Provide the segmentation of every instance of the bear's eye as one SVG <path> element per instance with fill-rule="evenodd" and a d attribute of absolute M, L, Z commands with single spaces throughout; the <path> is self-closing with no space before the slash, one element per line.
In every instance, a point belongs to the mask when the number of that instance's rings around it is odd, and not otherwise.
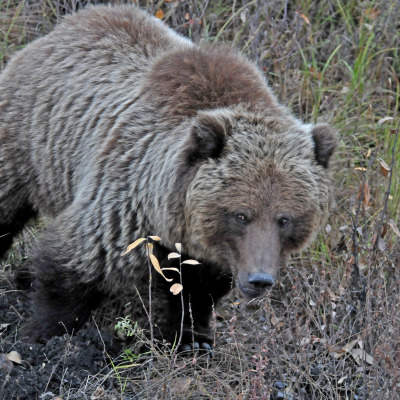
<path fill-rule="evenodd" d="M 247 217 L 243 214 L 239 213 L 238 215 L 237 213 L 235 217 L 236 219 L 239 223 L 247 223 L 248 221 Z"/>
<path fill-rule="evenodd" d="M 282 217 L 278 219 L 278 224 L 280 227 L 284 227 L 288 226 L 290 222 L 289 218 L 285 217 Z"/>

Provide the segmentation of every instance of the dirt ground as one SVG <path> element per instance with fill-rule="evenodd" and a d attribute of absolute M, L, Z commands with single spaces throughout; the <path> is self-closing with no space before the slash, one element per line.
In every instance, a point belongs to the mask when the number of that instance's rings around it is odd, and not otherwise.
<path fill-rule="evenodd" d="M 88 375 L 93 375 L 108 368 L 109 361 L 105 353 L 105 343 L 109 344 L 110 338 L 106 339 L 96 330 L 88 328 L 80 330 L 75 336 L 54 337 L 44 344 L 31 344 L 21 342 L 19 337 L 20 327 L 24 322 L 27 306 L 27 295 L 25 291 L 13 290 L 7 290 L 0 294 L 0 382 L 3 382 L 0 391 L 2 400 L 15 399 L 53 399 L 72 389 L 77 389 L 85 385 Z M 12 362 L 5 357 L 16 352 L 20 357 L 20 361 Z"/>

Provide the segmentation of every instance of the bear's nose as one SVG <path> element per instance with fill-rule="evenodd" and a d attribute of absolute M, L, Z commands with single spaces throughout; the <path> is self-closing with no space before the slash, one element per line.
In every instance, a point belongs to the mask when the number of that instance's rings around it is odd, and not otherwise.
<path fill-rule="evenodd" d="M 263 289 L 265 290 L 272 286 L 275 282 L 275 277 L 274 277 L 270 274 L 261 272 L 257 272 L 257 273 L 250 274 L 248 278 L 248 282 L 257 290 L 261 290 Z"/>

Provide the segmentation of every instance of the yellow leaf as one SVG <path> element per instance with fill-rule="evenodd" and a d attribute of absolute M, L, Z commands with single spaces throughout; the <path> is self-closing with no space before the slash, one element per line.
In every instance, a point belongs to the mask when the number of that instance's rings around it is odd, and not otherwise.
<path fill-rule="evenodd" d="M 162 271 L 168 270 L 175 271 L 179 273 L 181 272 L 176 268 L 172 267 L 170 268 L 162 268 Z"/>
<path fill-rule="evenodd" d="M 162 275 L 167 282 L 169 282 L 173 280 L 174 279 L 170 279 L 166 278 L 160 267 L 158 259 L 152 254 L 150 254 L 150 259 L 152 264 L 156 271 Z"/>
<path fill-rule="evenodd" d="M 190 260 L 186 260 L 182 262 L 182 264 L 186 264 L 195 265 L 200 264 L 199 262 L 195 260 L 189 259 Z"/>
<path fill-rule="evenodd" d="M 180 254 L 173 252 L 168 255 L 168 259 L 179 258 L 180 256 Z"/>
<path fill-rule="evenodd" d="M 121 255 L 124 255 L 128 253 L 136 247 L 141 243 L 147 239 L 144 238 L 140 238 L 136 240 L 128 246 L 126 252 Z"/>
<path fill-rule="evenodd" d="M 164 16 L 164 12 L 160 9 L 155 13 L 155 17 L 161 20 L 161 18 L 162 20 Z"/>
<path fill-rule="evenodd" d="M 181 253 L 181 249 L 182 249 L 181 243 L 175 243 L 176 249 L 177 249 L 179 253 Z"/>
<path fill-rule="evenodd" d="M 310 24 L 310 22 L 307 16 L 302 13 L 298 11 L 296 11 L 296 15 L 297 13 L 309 26 Z"/>
<path fill-rule="evenodd" d="M 309 26 L 310 22 L 308 18 L 308 17 L 303 14 L 300 14 L 300 15 Z"/>
<path fill-rule="evenodd" d="M 175 295 L 179 294 L 182 291 L 183 287 L 181 284 L 177 283 L 176 283 L 171 286 L 170 291 Z"/>
<path fill-rule="evenodd" d="M 162 239 L 158 236 L 150 236 L 148 237 L 155 241 L 159 241 Z"/>
<path fill-rule="evenodd" d="M 159 272 L 161 275 L 162 273 L 159 263 L 158 259 L 153 255 L 155 254 L 150 254 L 150 259 L 152 264 L 158 273 Z"/>

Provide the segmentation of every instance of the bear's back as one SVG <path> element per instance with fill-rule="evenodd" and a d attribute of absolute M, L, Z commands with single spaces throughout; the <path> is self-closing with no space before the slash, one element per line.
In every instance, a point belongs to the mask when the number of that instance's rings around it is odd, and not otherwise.
<path fill-rule="evenodd" d="M 44 37 L 37 40 L 15 55 L 0 76 L 0 135 L 4 157 L 10 154 L 16 159 L 30 160 L 30 167 L 23 171 L 26 176 L 25 184 L 31 186 L 32 198 L 39 204 L 41 209 L 53 214 L 59 211 L 72 202 L 80 183 L 93 169 L 93 164 L 107 141 L 112 141 L 113 131 L 120 129 L 120 121 L 137 100 L 144 74 L 148 72 L 155 61 L 166 53 L 193 46 L 190 41 L 174 33 L 158 20 L 131 6 L 116 7 L 96 6 L 66 17 L 56 29 Z M 41 177 L 40 185 L 35 181 Z"/>

